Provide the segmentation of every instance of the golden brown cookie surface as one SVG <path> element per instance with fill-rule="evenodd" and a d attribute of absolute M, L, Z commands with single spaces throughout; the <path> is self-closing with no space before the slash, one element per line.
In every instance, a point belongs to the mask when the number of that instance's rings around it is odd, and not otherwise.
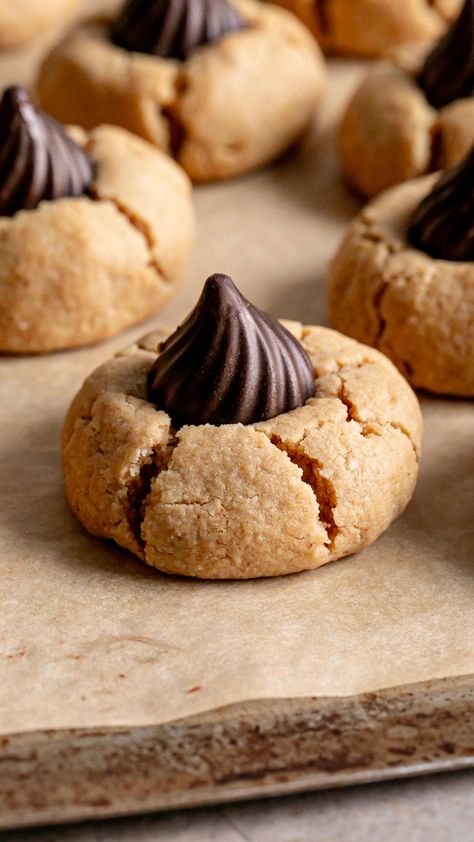
<path fill-rule="evenodd" d="M 300 136 L 308 124 L 323 88 L 324 68 L 319 49 L 300 22 L 280 9 L 247 0 L 232 0 L 245 19 L 245 28 L 214 43 L 198 48 L 183 62 L 127 51 L 111 44 L 108 25 L 80 27 L 51 53 L 43 65 L 38 80 L 38 95 L 44 107 L 62 121 L 78 123 L 88 129 L 102 122 L 115 123 L 143 137 L 173 155 L 196 182 L 228 177 L 254 168 L 276 157 Z"/>
<path fill-rule="evenodd" d="M 150 315 L 162 306 L 173 293 L 193 236 L 194 218 L 189 180 L 175 163 L 148 144 L 118 128 L 103 125 L 86 136 L 82 131 L 71 130 L 78 141 L 86 147 L 96 168 L 90 195 L 44 202 L 35 210 L 18 212 L 13 217 L 0 217 L 0 351 L 21 353 L 46 351 L 78 346 L 101 340 Z"/>
<path fill-rule="evenodd" d="M 435 259 L 411 247 L 407 239 L 408 221 L 415 208 L 434 184 L 436 176 L 429 176 L 405 183 L 384 193 L 368 205 L 353 222 L 331 267 L 329 293 L 331 320 L 334 327 L 352 337 L 376 347 L 388 356 L 416 387 L 424 388 L 436 393 L 474 397 L 474 264 Z"/>
<path fill-rule="evenodd" d="M 350 101 L 341 122 L 339 133 L 339 150 L 342 170 L 346 179 L 362 196 L 371 197 L 401 182 L 456 163 L 468 152 L 474 142 L 474 96 L 460 99 L 439 110 L 433 109 L 414 78 L 421 65 L 419 47 L 406 48 L 399 56 L 401 66 L 389 63 L 381 65 L 371 72 L 357 89 Z"/>
<path fill-rule="evenodd" d="M 61 23 L 79 4 L 79 0 L 16 0 L 12 3 L 7 0 L 0 0 L 0 50 L 18 48 L 28 43 L 50 26 Z"/>
<path fill-rule="evenodd" d="M 416 41 L 430 41 L 442 34 L 447 22 L 453 20 L 459 11 L 462 0 L 433 0 L 429 3 L 424 0 L 377 0 L 273 0 L 299 17 L 315 35 L 325 50 L 341 53 L 371 57 L 383 55 L 386 51 L 405 43 Z"/>
<path fill-rule="evenodd" d="M 90 533 L 112 539 L 162 571 L 205 578 L 247 578 L 280 575 L 313 568 L 359 550 L 373 542 L 404 509 L 410 498 L 416 481 L 421 433 L 421 417 L 418 403 L 409 386 L 385 357 L 331 330 L 291 323 L 291 328 L 311 357 L 315 369 L 316 397 L 299 408 L 262 423 L 250 425 L 188 426 L 174 433 L 168 415 L 147 401 L 146 382 L 161 336 L 153 335 L 104 364 L 88 378 L 71 405 L 63 430 L 63 465 L 67 494 L 75 514 Z"/>

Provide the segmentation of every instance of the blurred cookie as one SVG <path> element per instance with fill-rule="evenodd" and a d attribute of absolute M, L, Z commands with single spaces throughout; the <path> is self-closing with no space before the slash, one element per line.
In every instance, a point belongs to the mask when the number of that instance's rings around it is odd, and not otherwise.
<path fill-rule="evenodd" d="M 184 173 L 169 158 L 133 135 L 109 126 L 100 127 L 88 134 L 76 129 L 67 129 L 36 109 L 24 90 L 12 87 L 5 92 L 0 107 L 0 352 L 39 352 L 78 346 L 101 340 L 154 313 L 172 296 L 192 239 L 193 213 L 190 184 Z"/>
<path fill-rule="evenodd" d="M 212 6 L 201 0 L 130 0 L 115 20 L 78 27 L 46 59 L 39 73 L 38 92 L 42 106 L 63 122 L 74 122 L 88 129 L 103 122 L 119 125 L 137 134 L 174 156 L 195 182 L 219 179 L 245 172 L 275 158 L 300 137 L 310 121 L 324 85 L 324 65 L 319 49 L 300 22 L 282 10 L 250 0 L 216 0 Z"/>
<path fill-rule="evenodd" d="M 8 50 L 22 47 L 29 43 L 51 26 L 58 25 L 70 15 L 79 5 L 79 0 L 16 0 L 12 2 L 1 0 L 0 5 L 0 50 Z"/>
<path fill-rule="evenodd" d="M 426 48 L 414 45 L 396 53 L 393 63 L 381 65 L 364 80 L 351 99 L 341 123 L 339 135 L 339 147 L 342 170 L 348 182 L 363 196 L 370 197 L 402 181 L 455 164 L 468 152 L 474 140 L 474 0 L 466 0 L 460 16 L 448 33 L 427 53 Z"/>
<path fill-rule="evenodd" d="M 474 397 L 474 150 L 463 161 L 440 178 L 432 175 L 411 181 L 387 191 L 367 206 L 351 225 L 330 270 L 329 302 L 332 325 L 344 333 L 379 349 L 393 361 L 414 386 L 424 388 L 435 393 Z"/>
<path fill-rule="evenodd" d="M 442 34 L 448 21 L 452 20 L 459 11 L 461 0 L 400 0 L 318 0 L 272 0 L 283 7 L 295 13 L 310 29 L 326 51 L 371 57 L 383 55 L 386 51 L 403 44 L 415 41 L 430 41 Z"/>

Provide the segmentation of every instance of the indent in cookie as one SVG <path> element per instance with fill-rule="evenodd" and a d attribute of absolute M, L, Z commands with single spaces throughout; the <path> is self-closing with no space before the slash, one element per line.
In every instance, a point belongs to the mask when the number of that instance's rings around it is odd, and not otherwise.
<path fill-rule="evenodd" d="M 218 40 L 227 34 L 243 28 L 244 22 L 236 8 L 226 0 L 128 0 L 112 27 L 112 39 L 115 44 L 130 51 L 142 52 L 166 58 L 185 60 L 191 51 L 197 47 Z"/>
<path fill-rule="evenodd" d="M 466 0 L 458 18 L 449 31 L 438 41 L 433 50 L 429 53 L 419 74 L 418 81 L 429 101 L 435 108 L 441 108 L 458 99 L 470 96 L 474 93 L 474 0 Z"/>
<path fill-rule="evenodd" d="M 411 217 L 408 234 L 410 242 L 417 248 L 422 250 L 434 258 L 455 261 L 474 261 L 474 146 L 468 155 L 456 166 L 443 173 L 431 192 L 424 198 Z"/>
<path fill-rule="evenodd" d="M 280 323 L 245 299 L 228 276 L 216 273 L 206 281 L 199 301 L 184 323 L 159 347 L 161 352 L 151 370 L 148 381 L 148 399 L 169 413 L 175 429 L 187 424 L 195 425 L 206 424 L 220 425 L 235 423 L 249 424 L 271 418 L 301 406 L 315 394 L 315 380 L 313 367 L 308 355 L 296 338 Z"/>
<path fill-rule="evenodd" d="M 36 208 L 41 201 L 82 195 L 92 180 L 94 169 L 87 153 L 67 135 L 62 125 L 36 107 L 25 90 L 19 87 L 10 87 L 5 90 L 0 105 L 0 216 L 12 216 L 19 210 Z"/>

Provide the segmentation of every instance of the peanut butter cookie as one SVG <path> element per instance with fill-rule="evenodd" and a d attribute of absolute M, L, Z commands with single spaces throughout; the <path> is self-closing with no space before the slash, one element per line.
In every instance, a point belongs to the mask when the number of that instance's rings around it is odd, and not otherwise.
<path fill-rule="evenodd" d="M 182 575 L 214 579 L 242 579 L 286 574 L 314 568 L 369 546 L 406 507 L 416 483 L 422 424 L 418 402 L 412 390 L 385 356 L 327 328 L 277 322 L 245 301 L 227 276 L 212 276 L 207 282 L 197 307 L 172 336 L 152 334 L 104 364 L 87 379 L 72 404 L 64 426 L 62 451 L 66 490 L 71 506 L 84 527 L 94 535 L 110 538 L 159 570 Z"/>
<path fill-rule="evenodd" d="M 449 32 L 427 54 L 425 46 L 413 45 L 393 54 L 393 61 L 379 66 L 364 80 L 351 99 L 341 123 L 339 135 L 339 147 L 342 170 L 347 180 L 362 196 L 371 197 L 398 183 L 457 163 L 469 150 L 474 142 L 474 0 L 466 0 L 459 17 Z"/>
<path fill-rule="evenodd" d="M 0 50 L 13 49 L 21 47 L 30 42 L 50 26 L 60 24 L 79 4 L 79 0 L 16 0 L 12 3 L 7 0 L 0 0 Z"/>
<path fill-rule="evenodd" d="M 371 57 L 383 55 L 386 51 L 403 44 L 415 41 L 429 41 L 438 37 L 444 30 L 447 22 L 453 19 L 459 11 L 461 0 L 402 0 L 391 0 L 272 0 L 280 5 L 296 14 L 310 29 L 326 51 Z"/>
<path fill-rule="evenodd" d="M 385 192 L 366 207 L 351 225 L 330 270 L 329 302 L 332 324 L 339 330 L 384 352 L 416 387 L 421 387 L 436 393 L 474 397 L 474 151 L 463 162 L 445 173 L 439 181 L 432 175 L 411 181 Z"/>
<path fill-rule="evenodd" d="M 285 11 L 250 0 L 218 0 L 212 5 L 196 0 L 131 0 L 116 19 L 79 27 L 47 57 L 39 73 L 38 94 L 42 105 L 57 118 L 89 129 L 103 122 L 113 123 L 134 132 L 175 157 L 194 181 L 207 181 L 235 175 L 269 162 L 297 140 L 306 128 L 323 90 L 324 68 L 320 51 L 302 24 Z"/>
<path fill-rule="evenodd" d="M 23 89 L 7 89 L 0 105 L 0 352 L 45 352 L 99 341 L 154 313 L 172 296 L 192 239 L 194 223 L 190 181 L 175 163 L 145 142 L 120 129 L 104 125 L 88 133 L 75 129 L 67 129 L 37 110 Z"/>

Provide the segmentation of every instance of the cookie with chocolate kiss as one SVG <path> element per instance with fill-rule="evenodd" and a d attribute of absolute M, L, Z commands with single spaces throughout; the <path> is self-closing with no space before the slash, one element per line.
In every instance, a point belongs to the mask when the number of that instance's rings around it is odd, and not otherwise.
<path fill-rule="evenodd" d="M 463 158 L 474 142 L 474 0 L 464 0 L 459 17 L 433 48 L 418 43 L 393 52 L 385 63 L 371 71 L 352 97 L 342 120 L 339 133 L 339 148 L 342 171 L 349 184 L 362 196 L 371 197 L 400 182 L 443 168 L 451 167 Z"/>
<path fill-rule="evenodd" d="M 0 352 L 19 353 L 45 352 L 97 342 L 154 313 L 172 296 L 192 239 L 194 223 L 190 181 L 174 162 L 147 143 L 118 128 L 102 126 L 87 134 L 83 130 L 64 126 L 37 108 L 25 90 L 11 87 L 3 93 L 0 104 Z"/>
<path fill-rule="evenodd" d="M 209 277 L 196 307 L 175 331 L 151 334 L 105 363 L 86 379 L 68 411 L 62 435 L 62 458 L 66 491 L 72 509 L 88 532 L 114 541 L 160 571 L 203 579 L 247 579 L 288 574 L 317 567 L 370 545 L 402 511 L 411 497 L 417 477 L 422 424 L 417 398 L 387 357 L 327 328 L 279 322 L 250 303 L 224 274 Z"/>
<path fill-rule="evenodd" d="M 332 325 L 337 329 L 384 352 L 414 386 L 439 394 L 474 397 L 474 148 L 459 164 L 440 175 L 430 175 L 404 183 L 384 193 L 367 206 L 351 225 L 330 270 L 329 300 Z"/>
<path fill-rule="evenodd" d="M 459 11 L 462 0 L 412 0 L 398 3 L 393 0 L 271 0 L 297 15 L 307 26 L 326 52 L 367 57 L 383 56 L 389 50 L 415 42 L 430 42 L 440 36 L 448 23 L 453 20 Z"/>
<path fill-rule="evenodd" d="M 41 67 L 37 87 L 41 103 L 55 117 L 65 122 L 73 122 L 89 129 L 102 122 L 115 124 L 134 132 L 174 157 L 195 181 L 211 181 L 243 173 L 275 159 L 298 140 L 310 122 L 324 86 L 324 68 L 321 52 L 303 25 L 286 11 L 252 0 L 127 0 L 116 18 L 79 27 L 51 52 Z"/>

